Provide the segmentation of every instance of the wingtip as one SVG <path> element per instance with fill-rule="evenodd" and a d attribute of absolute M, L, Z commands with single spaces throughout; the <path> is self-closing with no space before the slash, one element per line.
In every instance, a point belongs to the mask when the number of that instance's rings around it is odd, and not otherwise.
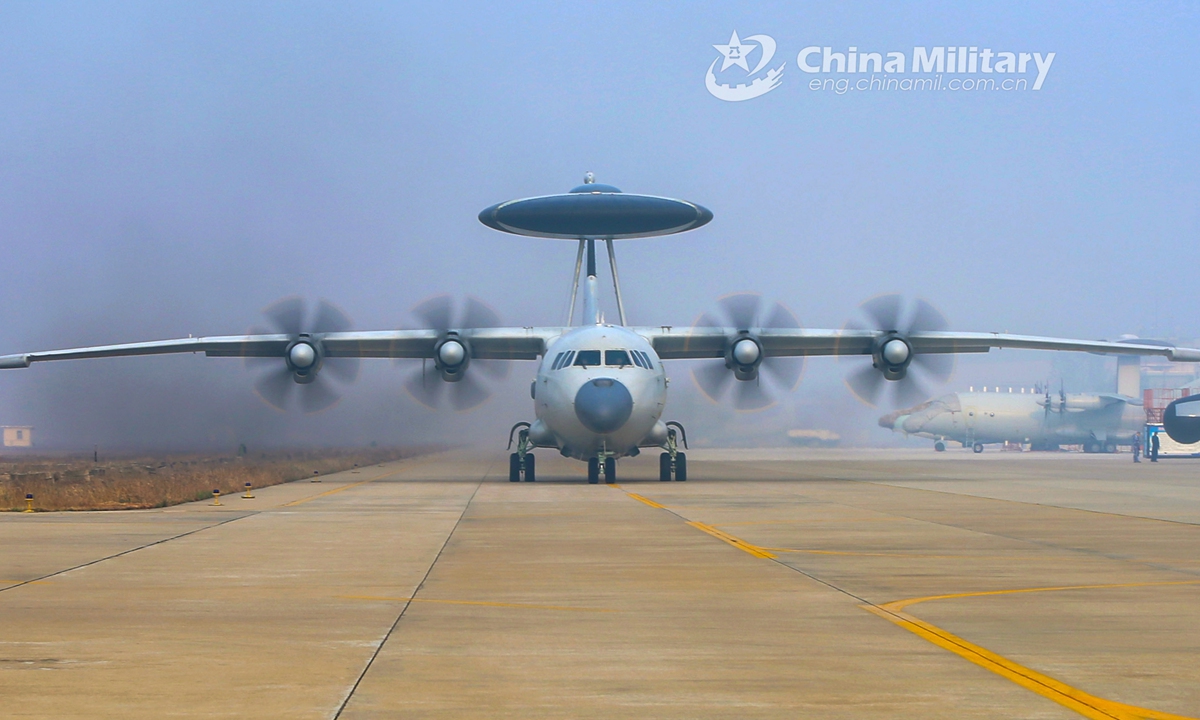
<path fill-rule="evenodd" d="M 27 368 L 30 364 L 30 359 L 28 354 L 11 355 L 0 356 L 0 369 L 10 369 Z"/>

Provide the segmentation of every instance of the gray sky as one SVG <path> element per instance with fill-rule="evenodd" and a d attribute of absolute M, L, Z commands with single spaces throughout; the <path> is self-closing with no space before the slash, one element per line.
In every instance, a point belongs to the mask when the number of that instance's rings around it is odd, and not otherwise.
<path fill-rule="evenodd" d="M 1194 338 L 1196 241 L 1200 224 L 1200 79 L 1189 57 L 1200 31 L 1195 5 L 1183 3 L 656 4 L 612 3 L 246 4 L 245 3 L 0 3 L 0 303 L 0 352 L 244 331 L 270 301 L 291 294 L 331 298 L 367 330 L 410 324 L 408 309 L 432 293 L 478 294 L 513 325 L 558 324 L 564 315 L 572 244 L 502 235 L 476 222 L 478 210 L 500 200 L 567 190 L 588 170 L 625 190 L 680 197 L 707 205 L 716 215 L 709 227 L 677 237 L 621 243 L 619 257 L 631 323 L 688 325 L 721 294 L 749 289 L 786 302 L 808 327 L 840 327 L 862 300 L 884 291 L 924 296 L 948 314 L 954 328 L 1110 338 L 1126 333 Z M 316 416 L 282 415 L 260 404 L 241 362 L 185 357 L 46 364 L 0 374 L 0 424 L 35 424 L 48 445 L 169 445 L 454 438 L 500 442 L 510 423 L 533 414 L 526 391 L 532 365 L 519 366 L 488 408 L 465 417 L 421 409 L 400 388 L 409 366 L 373 361 L 339 407 Z M 965 45 L 1057 54 L 1042 90 L 1010 93 L 812 93 L 795 57 L 807 45 L 911 51 L 914 46 Z M 889 441 L 841 385 L 837 361 L 813 360 L 798 392 L 773 412 L 735 418 L 738 425 L 836 427 L 868 443 Z M 724 103 L 706 92 L 703 73 L 733 32 L 771 35 L 786 66 L 781 87 L 749 102 Z M 964 360 L 951 389 L 973 382 L 1034 382 L 1052 369 L 1048 357 L 1010 352 L 1002 358 Z M 683 367 L 673 372 L 673 418 L 719 428 L 733 413 L 687 399 L 691 384 Z"/>

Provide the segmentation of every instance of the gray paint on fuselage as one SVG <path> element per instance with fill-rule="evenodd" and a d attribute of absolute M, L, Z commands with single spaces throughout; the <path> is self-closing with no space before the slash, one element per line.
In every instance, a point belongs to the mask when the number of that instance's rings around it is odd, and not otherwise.
<path fill-rule="evenodd" d="M 942 439 L 968 444 L 1014 442 L 1050 445 L 1101 443 L 1130 444 L 1133 435 L 1141 430 L 1145 420 L 1143 408 L 1136 399 L 1114 395 L 1068 394 L 1064 398 L 1053 394 L 1049 396 L 1050 410 L 1046 408 L 1047 396 L 1036 394 L 1002 393 L 953 393 L 882 418 L 880 424 L 895 431 L 935 440 Z"/>

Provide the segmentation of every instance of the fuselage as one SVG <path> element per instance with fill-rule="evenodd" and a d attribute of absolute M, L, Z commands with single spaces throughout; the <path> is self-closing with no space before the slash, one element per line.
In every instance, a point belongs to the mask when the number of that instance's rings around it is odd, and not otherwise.
<path fill-rule="evenodd" d="M 536 419 L 529 430 L 529 438 L 536 447 L 555 447 L 565 456 L 583 460 L 602 454 L 618 457 L 637 455 L 640 447 L 658 447 L 666 442 L 667 430 L 661 419 L 666 400 L 667 378 L 662 364 L 650 343 L 643 337 L 623 327 L 602 324 L 571 329 L 550 344 L 540 363 L 532 389 Z"/>
<path fill-rule="evenodd" d="M 1006 442 L 1031 443 L 1036 445 L 1091 444 L 1128 444 L 1146 421 L 1142 407 L 1113 395 L 1050 395 L 1048 408 L 1046 397 L 1038 394 L 974 393 L 956 393 L 943 396 L 909 409 L 881 418 L 881 425 L 902 433 L 938 440 L 951 440 L 968 445 Z"/>

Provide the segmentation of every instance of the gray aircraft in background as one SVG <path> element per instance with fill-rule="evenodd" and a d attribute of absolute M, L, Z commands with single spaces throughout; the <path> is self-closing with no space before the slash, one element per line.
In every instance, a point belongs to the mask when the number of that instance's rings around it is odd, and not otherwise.
<path fill-rule="evenodd" d="M 1021 393 L 971 392 L 948 394 L 881 417 L 880 426 L 909 435 L 932 439 L 935 451 L 945 451 L 948 442 L 956 442 L 979 453 L 989 444 L 1010 442 L 1029 444 L 1033 450 L 1053 450 L 1062 445 L 1082 445 L 1085 452 L 1114 452 L 1118 444 L 1129 445 L 1145 425 L 1145 414 L 1140 397 L 1140 367 L 1138 358 L 1119 358 L 1116 392 L 1075 394 L 1044 392 Z"/>

